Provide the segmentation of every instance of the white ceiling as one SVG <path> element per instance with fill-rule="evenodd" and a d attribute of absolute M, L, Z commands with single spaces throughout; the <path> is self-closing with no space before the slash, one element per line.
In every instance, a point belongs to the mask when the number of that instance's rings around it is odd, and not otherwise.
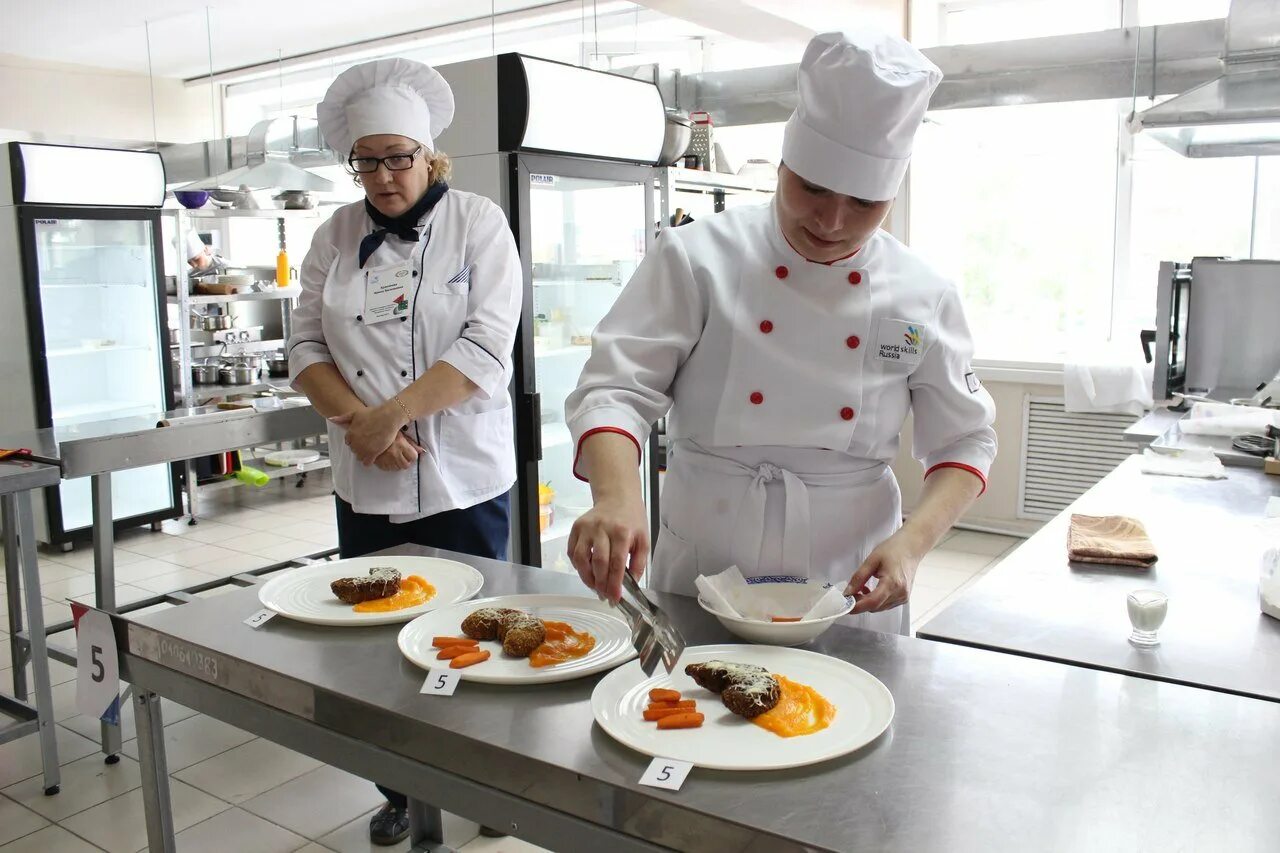
<path fill-rule="evenodd" d="M 381 37 L 488 16 L 492 7 L 497 14 L 549 5 L 551 0 L 393 0 L 384 3 L 361 0 L 42 0 L 0 0 L 0 53 L 43 61 L 76 64 L 147 73 L 148 28 L 152 66 L 157 76 L 188 78 L 209 73 L 211 34 L 213 70 L 220 71 L 274 60 L 281 52 L 285 57 Z M 206 29 L 206 8 L 210 26 Z"/>

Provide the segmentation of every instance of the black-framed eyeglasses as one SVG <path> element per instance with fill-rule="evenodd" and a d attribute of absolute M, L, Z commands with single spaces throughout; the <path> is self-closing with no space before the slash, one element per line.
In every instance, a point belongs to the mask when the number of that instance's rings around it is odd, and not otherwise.
<path fill-rule="evenodd" d="M 423 150 L 423 146 L 419 146 L 412 153 L 399 153 L 381 157 L 349 157 L 348 164 L 355 173 L 362 174 L 370 174 L 376 172 L 380 164 L 390 171 L 403 171 L 412 168 L 416 158 Z"/>

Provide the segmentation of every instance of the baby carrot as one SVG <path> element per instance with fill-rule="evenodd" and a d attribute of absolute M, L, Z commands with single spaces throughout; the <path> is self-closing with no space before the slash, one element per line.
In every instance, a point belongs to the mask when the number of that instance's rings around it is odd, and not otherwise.
<path fill-rule="evenodd" d="M 467 654 L 472 654 L 479 651 L 477 647 L 459 644 L 455 645 L 447 646 L 440 650 L 437 655 L 437 659 L 442 660 L 449 660 Z"/>
<path fill-rule="evenodd" d="M 698 712 L 677 713 L 657 720 L 657 728 L 662 730 L 696 728 L 701 726 L 704 720 L 704 715 Z"/>
<path fill-rule="evenodd" d="M 474 646 L 478 646 L 478 641 L 474 639 L 462 637 L 454 637 L 440 636 L 433 639 L 432 647 L 439 648 L 455 645 Z"/>
<path fill-rule="evenodd" d="M 680 700 L 681 696 L 680 692 L 672 689 L 654 688 L 649 691 L 649 698 L 651 702 L 676 702 Z"/>
<path fill-rule="evenodd" d="M 647 707 L 651 709 L 691 709 L 696 707 L 696 700 L 690 699 L 681 699 L 676 701 L 659 701 L 651 702 Z"/>
<path fill-rule="evenodd" d="M 450 668 L 462 668 L 488 660 L 491 653 L 487 650 L 479 651 L 460 655 L 452 659 L 450 663 Z"/>
<path fill-rule="evenodd" d="M 649 707 L 643 713 L 643 718 L 647 721 L 654 721 L 662 719 L 668 716 L 691 713 L 695 710 L 693 707 L 671 708 L 661 708 Z"/>

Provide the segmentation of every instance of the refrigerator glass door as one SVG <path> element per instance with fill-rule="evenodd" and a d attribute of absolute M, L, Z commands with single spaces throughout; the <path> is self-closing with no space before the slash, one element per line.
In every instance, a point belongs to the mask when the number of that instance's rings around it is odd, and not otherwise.
<path fill-rule="evenodd" d="M 52 427 L 164 412 L 167 406 L 161 359 L 169 357 L 159 328 L 153 221 L 149 219 L 58 219 L 36 219 L 33 224 L 38 291 L 42 321 Z M 169 465 L 123 471 L 113 476 L 114 516 L 119 519 L 163 510 L 174 503 Z M 63 530 L 74 530 L 91 524 L 89 480 L 68 481 L 60 487 Z"/>
<path fill-rule="evenodd" d="M 539 466 L 539 519 L 542 567 L 572 571 L 566 551 L 572 523 L 592 506 L 590 487 L 572 475 L 574 449 L 564 417 L 565 399 L 574 389 L 591 349 L 591 333 L 616 299 L 642 259 L 645 250 L 646 216 L 645 194 L 651 191 L 645 182 L 530 174 L 529 198 L 534 328 L 533 346 L 537 389 L 541 396 L 541 433 L 542 459 Z M 647 447 L 641 469 L 646 502 L 651 489 Z"/>

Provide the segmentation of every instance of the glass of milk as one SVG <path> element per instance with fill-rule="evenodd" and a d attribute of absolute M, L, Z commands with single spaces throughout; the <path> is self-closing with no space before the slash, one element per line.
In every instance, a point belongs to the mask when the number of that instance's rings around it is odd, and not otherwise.
<path fill-rule="evenodd" d="M 1155 647 L 1160 643 L 1156 633 L 1165 620 L 1168 600 L 1165 594 L 1156 590 L 1144 589 L 1134 591 L 1128 594 L 1127 599 L 1128 616 L 1133 630 L 1128 639 L 1132 645 L 1143 648 Z"/>

